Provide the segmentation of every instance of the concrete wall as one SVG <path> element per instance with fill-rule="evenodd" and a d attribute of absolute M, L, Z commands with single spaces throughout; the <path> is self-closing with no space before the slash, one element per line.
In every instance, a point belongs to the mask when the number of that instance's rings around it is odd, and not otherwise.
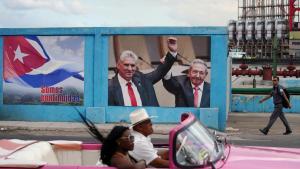
<path fill-rule="evenodd" d="M 259 100 L 266 96 L 264 95 L 239 95 L 235 94 L 233 95 L 232 96 L 232 100 L 231 104 L 232 108 L 232 112 L 272 112 L 274 109 L 273 99 L 271 98 L 264 102 L 260 104 L 259 105 Z M 284 109 L 284 112 L 300 114 L 300 106 L 297 105 L 300 103 L 300 96 L 295 96 L 291 95 L 290 98 L 292 106 L 292 108 L 290 109 Z"/>
<path fill-rule="evenodd" d="M 259 100 L 263 97 L 265 97 L 265 95 L 253 95 L 233 94 L 232 97 L 231 104 L 232 108 L 232 112 L 272 112 L 274 107 L 272 98 L 266 101 L 261 104 L 259 104 Z M 233 82 L 232 83 L 234 87 L 241 88 L 252 88 L 252 83 L 253 77 L 243 76 L 238 76 L 240 77 L 236 77 L 232 78 Z M 300 81 L 298 78 L 294 77 L 280 77 L 280 82 L 279 80 L 280 85 L 282 85 L 287 88 L 298 88 L 300 85 Z M 300 96 L 298 95 L 291 95 L 290 99 L 291 99 L 292 108 L 290 109 L 284 109 L 284 112 L 293 113 L 300 113 L 300 108 L 298 105 L 300 100 Z M 256 87 L 259 88 L 268 88 L 268 89 L 272 88 L 272 81 L 268 81 L 262 80 L 262 77 L 256 77 L 257 83 Z"/>
<path fill-rule="evenodd" d="M 211 74 L 211 108 L 204 109 L 186 108 L 152 107 L 145 107 L 149 112 L 150 115 L 155 115 L 160 116 L 153 122 L 166 123 L 178 123 L 181 112 L 192 112 L 206 125 L 215 129 L 224 130 L 226 126 L 226 119 L 228 107 L 226 103 L 227 95 L 229 89 L 227 83 L 229 76 L 227 67 L 228 63 L 227 54 L 227 32 L 225 27 L 183 27 L 179 28 L 174 27 L 120 28 L 54 28 L 32 29 L 0 29 L 0 65 L 3 64 L 3 36 L 19 35 L 56 36 L 64 35 L 65 36 L 85 36 L 85 54 L 84 73 L 85 77 L 84 84 L 84 105 L 75 107 L 82 112 L 92 120 L 97 123 L 128 121 L 128 116 L 129 112 L 137 108 L 131 107 L 122 107 L 108 106 L 108 80 L 109 46 L 111 36 L 118 35 L 179 35 L 210 36 Z M 38 105 L 7 105 L 3 104 L 3 83 L 0 83 L 0 120 L 42 121 L 81 121 L 74 106 Z M 0 73 L 0 78 L 3 82 L 3 73 Z M 3 72 L 3 67 L 1 66 L 0 72 Z"/>

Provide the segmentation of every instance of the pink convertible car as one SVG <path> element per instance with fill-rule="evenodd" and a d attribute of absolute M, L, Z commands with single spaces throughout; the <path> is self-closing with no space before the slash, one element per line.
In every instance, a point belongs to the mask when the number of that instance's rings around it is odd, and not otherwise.
<path fill-rule="evenodd" d="M 176 127 L 170 131 L 169 138 L 169 148 L 170 168 L 210 168 L 215 169 L 219 168 L 226 169 L 272 169 L 276 168 L 285 169 L 300 169 L 300 149 L 265 147 L 246 147 L 231 145 L 218 139 L 215 135 L 210 133 L 193 114 L 188 114 L 187 118 Z M 0 140 L 0 168 L 5 168 L 9 169 L 16 168 L 30 168 L 53 169 L 107 169 L 113 167 L 104 166 L 98 161 L 101 147 L 99 144 L 86 144 L 76 141 L 54 141 L 50 142 L 40 141 L 8 140 Z M 156 148 L 162 149 L 167 147 L 161 145 Z"/>

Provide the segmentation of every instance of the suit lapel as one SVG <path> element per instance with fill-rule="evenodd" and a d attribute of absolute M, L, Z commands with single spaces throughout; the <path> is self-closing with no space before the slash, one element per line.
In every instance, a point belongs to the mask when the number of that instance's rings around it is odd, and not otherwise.
<path fill-rule="evenodd" d="M 187 97 L 186 96 L 187 100 L 188 107 L 194 107 L 194 99 L 193 88 L 192 88 L 190 80 L 187 78 L 185 81 L 185 85 L 183 86 L 187 86 L 187 88 L 185 92 Z"/>
<path fill-rule="evenodd" d="M 209 89 L 207 89 L 208 87 L 207 83 L 205 81 L 204 84 L 202 94 L 201 100 L 200 107 L 204 107 L 205 102 L 205 98 L 206 99 L 210 98 L 207 96 L 208 94 Z"/>
<path fill-rule="evenodd" d="M 117 105 L 124 105 L 124 103 L 122 91 L 120 84 L 118 80 L 117 75 L 113 78 L 113 84 L 115 84 L 114 87 L 115 93 L 115 97 L 116 95 L 115 99 L 117 103 Z"/>
<path fill-rule="evenodd" d="M 138 76 L 134 76 L 132 80 L 135 85 L 136 86 L 139 93 L 141 99 L 142 105 L 145 105 L 146 101 L 145 99 L 146 97 L 146 91 L 145 93 L 143 86 L 142 88 L 141 80 Z"/>

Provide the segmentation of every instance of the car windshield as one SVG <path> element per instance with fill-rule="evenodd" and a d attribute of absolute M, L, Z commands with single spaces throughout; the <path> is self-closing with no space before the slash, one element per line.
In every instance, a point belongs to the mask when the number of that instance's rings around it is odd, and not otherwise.
<path fill-rule="evenodd" d="M 201 166 L 205 165 L 209 163 L 213 163 L 219 160 L 223 153 L 223 145 L 218 143 L 214 137 L 210 133 L 200 122 L 196 120 L 190 125 L 182 129 L 177 133 L 175 137 L 176 143 L 176 157 L 175 159 L 176 163 L 182 166 Z"/>

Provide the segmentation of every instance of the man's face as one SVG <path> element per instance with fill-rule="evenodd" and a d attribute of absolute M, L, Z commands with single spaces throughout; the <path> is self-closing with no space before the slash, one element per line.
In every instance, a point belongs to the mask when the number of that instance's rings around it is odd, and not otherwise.
<path fill-rule="evenodd" d="M 188 76 L 189 76 L 190 80 L 191 81 L 193 85 L 197 86 L 201 84 L 203 82 L 207 75 L 206 68 L 203 64 L 199 64 L 195 63 L 197 64 L 192 65 L 192 67 L 190 68 Z"/>
<path fill-rule="evenodd" d="M 148 136 L 152 134 L 153 133 L 153 129 L 151 120 L 149 119 L 145 121 L 144 121 L 139 124 L 140 129 L 143 135 Z"/>
<path fill-rule="evenodd" d="M 131 57 L 124 57 L 126 58 L 122 61 L 120 60 L 117 65 L 118 72 L 122 78 L 123 78 L 128 81 L 130 81 L 132 78 L 136 70 L 136 65 L 135 60 Z"/>
<path fill-rule="evenodd" d="M 277 78 L 273 78 L 272 80 L 273 84 L 273 86 L 277 86 L 279 82 Z"/>

